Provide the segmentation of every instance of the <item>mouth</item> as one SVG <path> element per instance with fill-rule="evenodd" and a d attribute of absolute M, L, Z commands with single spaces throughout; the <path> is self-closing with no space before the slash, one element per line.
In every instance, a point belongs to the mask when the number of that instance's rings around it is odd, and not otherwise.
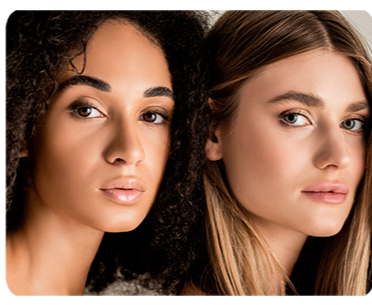
<path fill-rule="evenodd" d="M 309 187 L 301 191 L 303 194 L 313 200 L 324 203 L 333 204 L 342 204 L 346 199 L 349 192 L 349 188 L 345 183 L 340 183 L 322 182 L 324 183 L 317 184 Z"/>
<path fill-rule="evenodd" d="M 134 203 L 138 201 L 139 199 L 146 191 L 141 181 L 135 178 L 122 178 L 110 182 L 105 185 L 99 189 L 104 195 L 112 201 L 120 204 L 129 205 Z"/>
<path fill-rule="evenodd" d="M 138 199 L 145 193 L 135 189 L 126 189 L 114 188 L 112 189 L 100 189 L 106 197 L 115 202 L 121 204 L 132 204 L 138 201 Z"/>

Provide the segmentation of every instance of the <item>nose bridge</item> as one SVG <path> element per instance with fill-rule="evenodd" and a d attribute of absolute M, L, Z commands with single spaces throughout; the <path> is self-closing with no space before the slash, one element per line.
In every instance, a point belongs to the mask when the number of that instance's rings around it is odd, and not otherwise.
<path fill-rule="evenodd" d="M 317 168 L 324 169 L 331 167 L 342 169 L 346 168 L 351 162 L 351 158 L 349 150 L 345 136 L 345 132 L 341 130 L 339 126 L 331 128 L 332 127 L 326 128 L 320 132 L 320 138 L 318 147 L 314 162 Z"/>
<path fill-rule="evenodd" d="M 145 155 L 140 135 L 138 126 L 136 121 L 131 122 L 130 120 L 126 119 L 118 119 L 111 129 L 111 136 L 109 137 L 109 141 L 106 152 L 106 158 L 109 163 L 122 162 L 129 164 L 136 164 L 143 160 Z"/>

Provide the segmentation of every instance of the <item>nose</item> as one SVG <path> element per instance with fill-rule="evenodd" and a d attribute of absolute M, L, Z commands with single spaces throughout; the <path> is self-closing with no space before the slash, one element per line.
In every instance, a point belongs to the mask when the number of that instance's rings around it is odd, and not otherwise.
<path fill-rule="evenodd" d="M 345 137 L 344 133 L 340 130 L 333 131 L 329 131 L 320 135 L 323 139 L 319 143 L 318 149 L 314 159 L 315 166 L 320 169 L 326 169 L 331 168 L 344 169 L 349 165 L 351 161 L 351 157 Z"/>
<path fill-rule="evenodd" d="M 105 158 L 108 163 L 113 164 L 120 164 L 137 165 L 143 160 L 145 156 L 145 152 L 142 144 L 141 139 L 140 133 L 135 124 L 131 126 L 127 123 L 125 123 L 120 126 L 116 126 L 109 141 L 107 148 L 105 152 Z"/>

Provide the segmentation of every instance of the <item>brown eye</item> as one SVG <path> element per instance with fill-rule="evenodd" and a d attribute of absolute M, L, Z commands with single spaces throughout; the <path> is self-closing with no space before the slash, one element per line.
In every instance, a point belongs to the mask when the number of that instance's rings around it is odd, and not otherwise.
<path fill-rule="evenodd" d="M 88 119 L 98 118 L 102 118 L 106 115 L 88 102 L 84 100 L 78 99 L 72 103 L 68 106 L 67 110 L 73 113 L 75 117 L 80 118 L 85 118 L 83 119 L 90 118 Z"/>
<path fill-rule="evenodd" d="M 87 118 L 95 118 L 104 117 L 104 115 L 98 110 L 94 107 L 86 106 L 78 106 L 73 109 L 73 112 L 80 117 Z"/>
<path fill-rule="evenodd" d="M 143 119 L 148 122 L 155 122 L 157 118 L 158 115 L 154 113 L 146 113 L 143 115 Z"/>
<path fill-rule="evenodd" d="M 167 123 L 165 122 L 170 120 L 169 115 L 167 110 L 160 108 L 162 109 L 154 109 L 148 110 L 139 116 L 139 118 L 140 120 L 145 122 L 150 123 L 157 125 L 161 125 Z"/>
<path fill-rule="evenodd" d="M 87 117 L 91 114 L 93 109 L 90 107 L 81 107 L 77 109 L 77 113 L 81 116 L 83 117 Z"/>

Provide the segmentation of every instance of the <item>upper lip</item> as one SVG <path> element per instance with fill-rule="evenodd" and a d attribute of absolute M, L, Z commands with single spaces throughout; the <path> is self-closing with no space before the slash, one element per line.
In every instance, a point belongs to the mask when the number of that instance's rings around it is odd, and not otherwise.
<path fill-rule="evenodd" d="M 303 192 L 307 192 L 332 193 L 342 194 L 347 195 L 349 192 L 349 188 L 346 184 L 338 182 L 330 182 L 326 181 L 328 182 L 324 182 L 313 185 L 301 191 Z"/>
<path fill-rule="evenodd" d="M 110 181 L 106 183 L 101 187 L 99 188 L 102 190 L 117 189 L 136 190 L 141 192 L 145 192 L 146 190 L 143 183 L 137 178 L 133 177 L 123 177 Z"/>

